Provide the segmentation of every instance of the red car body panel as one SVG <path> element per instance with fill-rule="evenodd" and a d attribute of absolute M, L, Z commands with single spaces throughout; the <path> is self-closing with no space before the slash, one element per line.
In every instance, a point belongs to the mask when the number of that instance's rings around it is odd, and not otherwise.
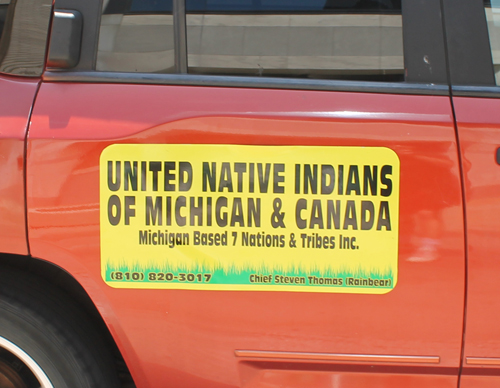
<path fill-rule="evenodd" d="M 68 271 L 86 290 L 102 315 L 117 343 L 139 388 L 171 386 L 237 387 L 302 386 L 347 388 L 364 386 L 405 387 L 456 387 L 460 363 L 463 327 L 465 280 L 464 230 L 458 152 L 449 97 L 303 91 L 245 89 L 210 87 L 43 83 L 34 108 L 28 141 L 27 170 L 28 229 L 32 256 L 52 262 Z M 399 279 L 395 289 L 383 295 L 270 292 L 118 289 L 107 286 L 101 278 L 99 227 L 99 156 L 106 146 L 117 143 L 185 144 L 306 145 L 388 147 L 397 153 L 401 164 L 399 238 Z M 320 353 L 347 355 L 375 355 L 375 362 L 318 360 Z M 292 360 L 280 356 L 262 357 L 235 356 L 235 350 L 292 353 Z M 421 362 L 418 357 L 431 357 L 433 361 Z M 388 356 L 398 356 L 387 361 L 381 356 Z"/>
<path fill-rule="evenodd" d="M 0 96 L 0 113 L 2 121 L 0 129 L 0 198 L 3 198 L 0 202 L 0 231 L 0 246 L 3 253 L 28 255 L 26 228 L 24 177 L 24 164 L 25 140 L 29 117 L 39 81 L 19 78 L 2 76 L 0 80 L 0 88 L 2 92 Z"/>
<path fill-rule="evenodd" d="M 466 206 L 468 258 L 467 314 L 465 328 L 464 366 L 461 387 L 490 388 L 500 385 L 500 283 L 497 278 L 500 268 L 500 241 L 497 234 L 500 229 L 500 202 L 498 198 L 500 191 L 500 166 L 495 159 L 500 142 L 500 118 L 498 114 L 500 107 L 499 99 L 455 97 L 454 101 L 463 167 Z"/>

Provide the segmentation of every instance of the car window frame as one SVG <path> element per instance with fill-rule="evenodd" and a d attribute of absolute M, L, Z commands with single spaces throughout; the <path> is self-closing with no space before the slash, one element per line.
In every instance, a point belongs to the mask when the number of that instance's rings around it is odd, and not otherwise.
<path fill-rule="evenodd" d="M 448 62 L 450 77 L 451 96 L 484 97 L 500 97 L 500 85 L 496 85 L 486 17 L 483 0 L 441 0 L 443 4 L 444 20 Z"/>
<path fill-rule="evenodd" d="M 445 38 L 441 16 L 441 4 L 433 0 L 402 0 L 403 36 L 403 46 L 405 69 L 405 82 L 358 81 L 264 77 L 187 74 L 187 50 L 185 0 L 173 0 L 175 64 L 177 73 L 168 74 L 111 72 L 95 71 L 102 4 L 102 0 L 82 2 L 78 0 L 56 0 L 55 9 L 73 9 L 81 12 L 84 19 L 81 58 L 77 66 L 70 70 L 46 69 L 43 80 L 51 82 L 80 82 L 171 85 L 187 85 L 305 90 L 318 90 L 427 95 L 449 95 L 449 85 L 445 49 Z"/>

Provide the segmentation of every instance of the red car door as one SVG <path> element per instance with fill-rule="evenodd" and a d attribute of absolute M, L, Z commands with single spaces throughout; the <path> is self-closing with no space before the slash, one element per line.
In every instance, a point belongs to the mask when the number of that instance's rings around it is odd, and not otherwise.
<path fill-rule="evenodd" d="M 112 1 L 102 16 L 100 40 L 85 27 L 81 62 L 74 70 L 46 72 L 33 112 L 27 152 L 28 219 L 31 254 L 64 268 L 82 284 L 108 325 L 138 387 L 183 386 L 227 387 L 242 386 L 271 386 L 358 387 L 363 386 L 456 387 L 461 352 L 464 305 L 464 233 L 458 152 L 445 75 L 443 50 L 434 48 L 420 56 L 428 32 L 441 36 L 439 10 L 403 2 L 404 68 L 388 46 L 374 62 L 369 51 L 360 67 L 369 71 L 326 73 L 320 65 L 311 74 L 319 79 L 303 78 L 310 59 L 327 61 L 305 43 L 319 12 L 279 10 L 257 16 L 244 10 L 208 10 L 187 5 L 188 18 L 177 8 L 142 10 L 114 8 Z M 351 31 L 341 30 L 344 13 L 332 6 L 325 16 L 334 36 L 348 36 L 334 44 L 340 56 L 330 63 L 353 61 L 352 47 L 378 34 L 387 37 L 402 33 L 400 11 L 363 11 L 349 19 Z M 291 42 L 286 53 L 281 52 L 282 27 L 302 23 L 302 30 L 285 30 L 305 42 L 301 53 Z M 147 30 L 174 34 L 172 47 L 139 38 Z M 435 28 L 421 34 L 417 17 L 425 17 Z M 167 59 L 174 52 L 173 69 L 181 74 L 172 74 Z M 187 20 L 187 36 L 178 25 Z M 257 60 L 257 76 L 248 69 Z M 268 40 L 267 49 L 252 46 Z M 84 55 L 97 56 L 96 65 Z M 234 40 L 241 35 L 243 50 Z M 323 80 L 327 76 L 345 80 Z M 180 44 L 187 37 L 187 49 Z"/>
<path fill-rule="evenodd" d="M 25 143 L 31 111 L 43 70 L 45 50 L 44 46 L 49 24 L 50 10 L 46 3 L 40 1 L 31 5 L 31 9 L 27 9 L 22 2 L 18 5 L 8 2 L 0 3 L 0 101 L 0 115 L 2 119 L 0 130 L 0 166 L 2 178 L 0 185 L 0 196 L 2 200 L 0 204 L 0 230 L 0 253 L 24 255 L 29 253 L 26 232 L 26 216 L 25 207 L 24 166 Z M 23 35 L 23 30 L 27 28 L 29 24 L 28 19 L 32 18 L 33 12 L 38 13 L 39 17 L 36 25 L 31 26 L 31 33 Z"/>
<path fill-rule="evenodd" d="M 500 251 L 498 240 L 500 225 L 498 218 L 500 211 L 498 197 L 500 185 L 500 118 L 498 114 L 500 108 L 498 80 L 498 40 L 499 34 L 497 9 L 494 2 L 463 2 L 450 4 L 447 29 L 448 35 L 455 37 L 449 41 L 450 68 L 453 86 L 453 103 L 456 117 L 464 186 L 467 233 L 467 300 L 461 387 L 485 388 L 498 386 L 500 366 L 500 335 L 498 327 L 500 300 L 499 296 L 500 286 L 497 280 L 499 267 L 497 258 Z M 473 30 L 473 34 L 468 35 L 465 30 Z"/>

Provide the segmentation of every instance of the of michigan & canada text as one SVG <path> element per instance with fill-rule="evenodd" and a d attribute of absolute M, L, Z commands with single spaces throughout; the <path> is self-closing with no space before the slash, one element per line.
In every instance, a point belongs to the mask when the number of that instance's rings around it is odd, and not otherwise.
<path fill-rule="evenodd" d="M 190 162 L 168 162 L 108 161 L 107 185 L 111 192 L 120 192 L 109 196 L 107 207 L 108 220 L 111 225 L 131 225 L 135 217 L 137 206 L 145 206 L 145 217 L 142 221 L 147 226 L 178 226 L 261 227 L 273 214 L 262 214 L 263 200 L 258 194 L 285 194 L 285 165 L 280 163 L 203 163 L 200 175 L 203 196 L 180 195 L 191 190 L 195 174 Z M 283 197 L 284 201 L 293 200 L 295 204 L 293 222 L 298 229 L 377 230 L 391 230 L 390 203 L 383 199 L 391 196 L 393 189 L 391 165 L 378 166 L 295 164 L 293 192 L 297 199 Z M 224 193 L 254 193 L 253 197 L 226 196 Z M 163 191 L 169 195 L 149 195 L 137 197 L 135 193 L 151 194 Z M 285 222 L 277 222 L 272 228 L 284 228 Z M 351 197 L 362 197 L 362 201 Z M 276 196 L 280 203 L 282 196 Z M 378 197 L 374 200 L 365 197 Z"/>

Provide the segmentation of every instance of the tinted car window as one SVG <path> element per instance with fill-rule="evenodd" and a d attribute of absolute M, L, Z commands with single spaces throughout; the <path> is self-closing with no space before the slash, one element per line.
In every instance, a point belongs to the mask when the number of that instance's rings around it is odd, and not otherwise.
<path fill-rule="evenodd" d="M 172 12 L 172 2 L 163 0 L 134 0 L 131 5 L 130 12 L 141 12 L 145 13 L 154 12 L 165 12 L 169 13 Z"/>
<path fill-rule="evenodd" d="M 0 37 L 1 37 L 6 19 L 8 6 L 8 3 L 4 3 L 6 4 L 0 2 Z"/>
<path fill-rule="evenodd" d="M 186 0 L 188 71 L 194 74 L 202 74 L 340 79 L 398 81 L 404 81 L 404 67 L 402 29 L 401 0 L 227 0 Z M 172 7 L 172 0 L 109 0 L 104 2 L 96 69 L 104 71 L 128 71 L 170 73 L 174 71 L 174 41 Z"/>
<path fill-rule="evenodd" d="M 96 69 L 102 71 L 147 72 L 153 72 L 169 73 L 174 71 L 174 40 L 172 6 L 172 0 L 134 0 L 130 1 L 114 0 L 104 1 L 101 22 L 97 58 Z"/>
<path fill-rule="evenodd" d="M 500 0 L 488 0 L 484 2 L 490 42 L 491 50 L 495 74 L 496 82 L 497 85 L 500 85 Z"/>
<path fill-rule="evenodd" d="M 127 1 L 121 0 L 104 0 L 103 14 L 121 14 L 144 13 L 172 13 L 172 0 L 131 0 Z"/>
<path fill-rule="evenodd" d="M 372 12 L 376 12 L 381 10 L 394 11 L 400 14 L 401 6 L 401 0 L 308 0 L 294 0 L 290 1 L 284 0 L 242 0 L 238 1 L 226 0 L 186 0 L 186 9 L 191 12 L 229 12 L 233 11 L 240 12 L 246 11 L 251 12 L 322 12 L 326 10 L 339 10 L 353 12 L 365 11 Z"/>
<path fill-rule="evenodd" d="M 188 0 L 186 5 L 187 13 L 188 66 L 190 73 L 268 76 L 398 81 L 404 81 L 401 2 L 388 0 L 372 1 L 358 0 L 289 1 L 279 0 L 243 0 L 238 2 L 225 0 Z"/>

